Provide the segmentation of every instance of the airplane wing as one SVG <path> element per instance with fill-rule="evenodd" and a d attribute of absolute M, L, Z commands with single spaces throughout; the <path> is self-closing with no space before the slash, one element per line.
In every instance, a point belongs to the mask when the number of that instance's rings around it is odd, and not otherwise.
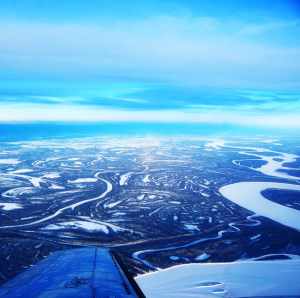
<path fill-rule="evenodd" d="M 104 298 L 108 297 L 121 298 L 132 298 L 145 297 L 132 278 L 131 279 L 121 267 L 120 261 L 107 249 L 101 248 L 81 248 L 56 252 L 34 266 L 20 274 L 0 287 L 0 297 L 11 298 L 23 297 L 34 298 L 57 298 L 55 297 L 65 298 L 74 297 L 78 298 L 99 297 Z"/>

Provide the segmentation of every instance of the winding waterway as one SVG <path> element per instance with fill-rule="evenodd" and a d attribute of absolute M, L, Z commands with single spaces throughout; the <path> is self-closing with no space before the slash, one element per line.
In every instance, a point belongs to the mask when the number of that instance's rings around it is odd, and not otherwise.
<path fill-rule="evenodd" d="M 251 156 L 251 160 L 256 160 L 266 162 L 261 166 L 257 168 L 249 166 L 245 166 L 264 175 L 288 180 L 294 183 L 259 182 L 247 181 L 239 182 L 222 186 L 219 190 L 222 196 L 244 208 L 254 212 L 254 215 L 248 216 L 247 223 L 237 223 L 233 222 L 228 224 L 228 229 L 219 231 L 216 236 L 207 237 L 195 240 L 184 244 L 168 246 L 169 247 L 143 250 L 135 252 L 132 256 L 136 260 L 141 262 L 150 269 L 159 269 L 145 259 L 146 255 L 160 252 L 186 248 L 201 243 L 222 238 L 224 233 L 241 231 L 239 226 L 245 226 L 258 225 L 262 222 L 252 219 L 259 216 L 263 216 L 296 230 L 300 230 L 300 211 L 271 201 L 264 197 L 262 192 L 268 189 L 300 191 L 299 177 L 283 172 L 279 172 L 282 170 L 294 170 L 295 168 L 285 166 L 285 164 L 295 162 L 299 156 L 294 154 L 279 152 L 264 148 L 250 147 L 228 145 L 223 141 L 212 143 L 211 147 L 215 150 L 219 150 L 223 148 L 237 150 L 239 154 L 244 155 Z M 234 160 L 233 163 L 237 166 L 245 167 Z"/>
<path fill-rule="evenodd" d="M 256 157 L 256 160 L 261 160 L 265 161 L 265 164 L 257 168 L 249 167 L 248 168 L 259 172 L 265 175 L 293 181 L 293 183 L 260 182 L 246 181 L 239 182 L 223 186 L 218 190 L 222 195 L 229 200 L 257 214 L 268 218 L 291 228 L 298 230 L 300 230 L 300 211 L 274 202 L 269 200 L 263 196 L 262 192 L 269 189 L 283 190 L 300 191 L 299 177 L 280 171 L 283 170 L 294 170 L 294 168 L 283 165 L 294 162 L 300 157 L 298 155 L 274 151 L 268 149 L 252 147 L 226 146 L 224 142 L 220 147 L 238 149 L 244 151 L 239 151 L 240 154 Z M 264 156 L 265 152 L 273 154 L 273 156 Z M 235 160 L 234 164 L 239 165 Z"/>

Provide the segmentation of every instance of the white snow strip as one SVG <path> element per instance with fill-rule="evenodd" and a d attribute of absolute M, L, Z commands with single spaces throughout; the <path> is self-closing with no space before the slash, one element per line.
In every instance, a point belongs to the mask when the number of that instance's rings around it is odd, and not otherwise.
<path fill-rule="evenodd" d="M 15 165 L 21 162 L 22 161 L 20 161 L 17 159 L 0 159 L 0 164 L 9 165 Z"/>
<path fill-rule="evenodd" d="M 195 258 L 196 261 L 204 261 L 210 258 L 210 255 L 204 252 L 204 253 L 200 255 Z"/>
<path fill-rule="evenodd" d="M 256 240 L 260 238 L 261 236 L 261 234 L 256 234 L 258 235 L 255 235 L 249 238 L 252 240 Z"/>
<path fill-rule="evenodd" d="M 176 261 L 180 259 L 178 256 L 171 256 L 168 258 L 174 261 Z"/>
<path fill-rule="evenodd" d="M 146 194 L 142 194 L 137 196 L 137 200 L 139 200 L 139 201 L 144 199 L 145 195 Z"/>
<path fill-rule="evenodd" d="M 77 178 L 79 179 L 72 180 L 68 180 L 68 183 L 74 183 L 72 184 L 83 183 L 90 183 L 97 182 L 97 178 Z"/>
<path fill-rule="evenodd" d="M 237 153 L 253 157 L 257 157 L 257 160 L 261 160 L 266 162 L 265 164 L 257 168 L 247 167 L 248 168 L 266 175 L 274 177 L 289 179 L 296 180 L 300 180 L 300 178 L 296 176 L 280 171 L 281 170 L 286 170 L 293 169 L 285 166 L 283 164 L 295 162 L 299 156 L 294 154 L 287 153 L 270 150 L 265 148 L 253 147 L 235 146 L 227 144 L 225 145 L 224 141 L 223 144 L 219 143 L 220 147 L 236 149 L 244 150 Z M 267 156 L 262 153 L 270 153 L 274 156 Z M 236 161 L 235 162 L 236 165 Z"/>
<path fill-rule="evenodd" d="M 269 189 L 287 190 L 291 190 L 300 191 L 300 185 L 284 183 L 262 182 L 240 182 L 224 186 L 219 189 L 219 191 L 224 197 L 237 204 L 259 215 L 264 216 L 277 222 L 295 229 L 300 230 L 300 211 L 295 209 L 278 204 L 267 199 L 262 195 L 262 191 Z"/>
<path fill-rule="evenodd" d="M 23 208 L 20 204 L 14 203 L 0 203 L 0 209 L 7 211 L 10 211 L 11 210 Z"/>
<path fill-rule="evenodd" d="M 60 176 L 60 174 L 55 172 L 50 172 L 52 173 L 47 173 L 43 175 L 43 178 L 53 179 L 61 177 Z"/>
<path fill-rule="evenodd" d="M 121 175 L 120 178 L 119 185 L 122 186 L 127 185 L 128 181 L 130 177 L 133 173 L 132 172 L 128 172 L 128 173 Z"/>
<path fill-rule="evenodd" d="M 109 234 L 109 230 L 107 226 L 105 225 L 100 224 L 92 222 L 82 221 L 78 220 L 80 221 L 59 222 L 61 223 L 52 224 L 48 225 L 44 228 L 43 229 L 47 230 L 51 230 L 72 229 L 80 229 L 85 230 L 91 232 L 102 232 L 106 234 Z"/>
<path fill-rule="evenodd" d="M 106 190 L 103 192 L 98 196 L 89 199 L 83 200 L 73 204 L 69 205 L 66 206 L 57 210 L 57 211 L 50 215 L 35 221 L 29 223 L 17 225 L 4 226 L 0 226 L 0 229 L 5 229 L 10 228 L 21 227 L 30 226 L 42 223 L 54 218 L 55 218 L 66 210 L 70 210 L 69 209 L 73 210 L 79 206 L 94 201 L 104 198 L 106 195 L 112 191 L 113 187 L 111 183 L 105 179 L 99 177 L 101 173 L 97 172 L 95 175 L 95 178 L 100 181 L 104 182 L 106 185 Z"/>
<path fill-rule="evenodd" d="M 205 144 L 205 148 L 210 149 L 219 149 L 224 146 L 225 143 L 224 140 L 214 140 L 212 141 L 211 141 Z"/>
<path fill-rule="evenodd" d="M 35 187 L 40 187 L 40 183 L 45 182 L 41 177 L 34 177 L 26 175 L 11 173 L 7 174 L 3 174 L 6 176 L 11 177 L 21 178 L 27 180 Z"/>
<path fill-rule="evenodd" d="M 53 184 L 47 188 L 55 190 L 57 189 L 61 189 L 59 190 L 66 189 L 64 187 L 56 184 Z"/>
<path fill-rule="evenodd" d="M 19 174 L 28 173 L 34 171 L 31 169 L 20 169 L 10 172 L 12 174 Z"/>
<path fill-rule="evenodd" d="M 148 174 L 149 175 L 145 175 L 144 179 L 143 177 L 143 181 L 144 183 L 148 183 L 152 180 L 150 180 L 150 175 Z"/>
<path fill-rule="evenodd" d="M 190 231 L 199 231 L 199 229 L 197 225 L 191 224 L 184 224 L 185 228 Z"/>
<path fill-rule="evenodd" d="M 112 202 L 110 203 L 106 203 L 104 204 L 104 208 L 112 208 L 120 204 L 123 200 L 119 200 L 119 201 Z"/>
<path fill-rule="evenodd" d="M 300 178 L 296 176 L 291 175 L 287 173 L 278 171 L 281 169 L 285 169 L 288 170 L 289 168 L 288 167 L 284 167 L 283 164 L 287 163 L 291 163 L 295 161 L 298 156 L 292 154 L 282 153 L 281 154 L 274 157 L 255 155 L 262 158 L 261 159 L 267 162 L 266 164 L 256 169 L 252 168 L 253 169 L 262 173 L 266 175 L 282 178 L 297 180 L 300 180 Z M 277 161 L 276 159 L 281 157 L 282 161 Z"/>
<path fill-rule="evenodd" d="M 31 187 L 16 187 L 18 188 L 13 188 L 6 191 L 1 194 L 3 196 L 1 197 L 12 198 L 17 198 L 17 197 L 25 194 L 26 195 L 30 194 L 34 194 L 36 190 L 35 188 Z"/>
<path fill-rule="evenodd" d="M 88 221 L 93 223 L 100 224 L 107 226 L 110 229 L 115 232 L 127 232 L 140 234 L 142 235 L 141 233 L 137 232 L 135 232 L 131 229 L 123 228 L 116 225 L 108 222 L 104 222 L 99 220 L 94 220 L 88 217 L 83 216 L 79 217 L 81 218 Z"/>

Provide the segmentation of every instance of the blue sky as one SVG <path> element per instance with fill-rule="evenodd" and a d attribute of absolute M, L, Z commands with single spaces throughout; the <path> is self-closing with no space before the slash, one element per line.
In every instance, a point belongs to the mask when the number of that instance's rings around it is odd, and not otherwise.
<path fill-rule="evenodd" d="M 300 110 L 300 37 L 300 1 L 281 0 L 225 1 L 157 1 L 123 1 L 35 0 L 1 0 L 0 7 L 0 117 L 1 122 L 22 121 L 126 121 L 204 123 L 227 123 L 237 125 L 277 126 L 300 127 L 298 117 Z"/>
<path fill-rule="evenodd" d="M 279 0 L 268 1 L 264 0 L 242 1 L 237 0 L 197 1 L 157 1 L 109 1 L 49 0 L 2 0 L 0 4 L 0 77 L 5 78 L 41 77 L 46 78 L 77 78 L 87 80 L 109 78 L 115 79 L 158 80 L 203 85 L 269 87 L 280 86 L 289 88 L 299 86 L 300 42 L 300 8 L 299 1 Z"/>
<path fill-rule="evenodd" d="M 50 22 L 54 22 L 61 21 L 66 22 L 70 21 L 94 23 L 99 23 L 99 20 L 104 18 L 109 20 L 116 19 L 136 19 L 160 15 L 186 15 L 200 17 L 207 16 L 227 19 L 240 18 L 244 21 L 252 21 L 263 20 L 269 18 L 297 18 L 299 11 L 299 1 L 295 0 L 254 0 L 250 1 L 242 0 L 217 0 L 213 1 L 205 0 L 166 0 L 162 1 L 158 0 L 138 0 L 124 1 L 96 0 L 87 2 L 80 0 L 26 0 L 22 1 L 16 0 L 1 0 L 1 15 L 8 19 L 21 19 L 33 21 L 32 19 Z"/>

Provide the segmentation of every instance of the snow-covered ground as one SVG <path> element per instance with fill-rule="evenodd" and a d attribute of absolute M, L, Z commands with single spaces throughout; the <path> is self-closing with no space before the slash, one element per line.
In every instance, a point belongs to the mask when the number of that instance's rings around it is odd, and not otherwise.
<path fill-rule="evenodd" d="M 106 185 L 106 190 L 103 192 L 98 196 L 80 201 L 63 207 L 59 209 L 55 212 L 54 213 L 42 218 L 32 222 L 24 224 L 5 226 L 0 226 L 0 229 L 5 229 L 10 228 L 21 227 L 30 226 L 38 224 L 49 221 L 50 219 L 54 219 L 65 211 L 68 210 L 73 210 L 78 207 L 84 204 L 102 199 L 103 198 L 109 193 L 112 191 L 113 187 L 111 183 L 107 180 L 103 178 L 100 177 L 100 172 L 95 173 L 95 177 L 97 181 L 101 181 L 105 183 Z"/>
<path fill-rule="evenodd" d="M 0 202 L 0 214 L 5 216 L 0 229 L 4 234 L 9 229 L 42 233 L 66 241 L 86 239 L 99 239 L 99 243 L 117 243 L 120 239 L 125 242 L 138 271 L 150 269 L 156 271 L 137 278 L 147 297 L 255 297 L 265 295 L 295 295 L 300 293 L 299 286 L 296 279 L 299 275 L 300 259 L 286 260 L 256 260 L 252 257 L 268 253 L 289 252 L 291 247 L 294 254 L 299 241 L 295 231 L 284 234 L 280 225 L 264 221 L 263 216 L 300 231 L 300 211 L 292 207 L 297 205 L 295 196 L 290 197 L 286 206 L 267 199 L 263 190 L 275 189 L 279 199 L 288 191 L 300 194 L 300 178 L 298 174 L 300 156 L 288 152 L 298 152 L 295 147 L 282 145 L 279 153 L 273 140 L 265 140 L 262 145 L 258 141 L 210 140 L 196 144 L 181 142 L 172 144 L 163 142 L 159 147 L 149 147 L 135 148 L 128 139 L 122 146 L 104 142 L 97 145 L 93 139 L 91 142 L 47 143 L 33 143 L 25 150 L 22 144 L 21 154 L 7 152 L 1 155 L 11 158 L 0 159 L 1 173 L 0 178 L 1 194 L 4 202 Z M 234 263 L 205 263 L 222 260 L 222 253 L 229 260 L 241 259 Z M 181 265 L 162 270 L 158 268 L 175 265 L 184 262 L 196 262 L 191 264 Z M 233 256 L 226 254 L 226 250 L 235 242 L 240 245 L 232 246 Z M 1 252 L 5 259 L 11 252 Z M 253 212 L 243 211 L 237 204 Z M 244 229 L 250 233 L 240 237 Z M 159 239 L 152 246 L 152 239 Z M 283 243 L 277 246 L 277 239 Z M 151 239 L 143 244 L 143 239 Z"/>
<path fill-rule="evenodd" d="M 66 228 L 81 229 L 94 232 L 94 231 L 103 232 L 106 234 L 109 234 L 109 230 L 106 225 L 104 225 L 96 223 L 84 221 L 77 220 L 79 221 L 77 221 L 63 222 L 55 224 L 51 224 L 45 227 L 44 229 L 49 230 L 58 230 Z"/>
<path fill-rule="evenodd" d="M 226 185 L 220 188 L 219 191 L 224 197 L 245 208 L 254 212 L 259 215 L 267 217 L 277 222 L 295 229 L 300 230 L 300 211 L 271 201 L 265 198 L 262 194 L 263 191 L 269 189 L 285 190 L 300 191 L 300 185 L 287 183 L 265 182 L 254 182 L 245 181 Z M 285 165 L 295 162 L 299 157 L 298 155 L 274 151 L 269 149 L 253 147 L 248 147 L 227 145 L 224 143 L 218 145 L 226 148 L 241 149 L 244 151 L 239 151 L 239 154 L 255 157 L 266 162 L 266 163 L 258 168 L 247 167 L 268 176 L 282 178 L 295 181 L 299 181 L 300 177 L 285 173 L 280 171 L 285 170 L 293 170 L 294 168 Z M 270 153 L 274 156 L 265 156 L 264 153 Z"/>
<path fill-rule="evenodd" d="M 243 261 L 228 263 L 209 263 L 203 264 L 195 263 L 175 266 L 170 268 L 139 276 L 135 279 L 143 291 L 148 298 L 187 298 L 198 297 L 196 298 L 223 297 L 238 297 L 293 296 L 300 297 L 300 285 L 299 281 L 300 271 L 300 259 L 294 259 L 292 260 L 252 261 Z"/>

